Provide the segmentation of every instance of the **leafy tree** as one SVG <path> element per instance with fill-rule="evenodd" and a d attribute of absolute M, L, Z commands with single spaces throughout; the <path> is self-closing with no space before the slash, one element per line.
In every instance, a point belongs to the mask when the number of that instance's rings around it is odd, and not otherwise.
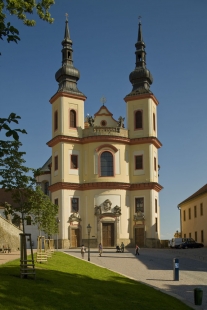
<path fill-rule="evenodd" d="M 30 26 L 34 26 L 36 23 L 34 19 L 28 19 L 27 16 L 28 14 L 32 14 L 36 11 L 39 17 L 46 22 L 53 23 L 54 19 L 51 16 L 49 9 L 55 2 L 54 0 L 16 0 L 0 0 L 0 39 L 6 38 L 8 42 L 14 42 L 18 43 L 20 39 L 19 32 L 11 23 L 6 21 L 8 15 L 16 15 L 18 19 L 22 20 L 25 25 Z"/>
<path fill-rule="evenodd" d="M 33 223 L 38 224 L 42 230 L 49 234 L 55 233 L 57 230 L 57 226 L 55 217 L 57 214 L 58 207 L 51 202 L 49 198 L 42 192 L 38 186 L 36 188 L 36 179 L 32 176 L 40 172 L 31 168 L 25 167 L 25 161 L 23 157 L 25 153 L 19 150 L 22 144 L 18 141 L 6 141 L 7 150 L 4 154 L 0 154 L 0 186 L 6 190 L 11 192 L 12 199 L 14 204 L 8 207 L 6 211 L 9 215 L 10 214 L 17 216 L 17 212 L 21 213 L 21 218 L 23 226 L 23 232 L 25 233 L 24 221 L 26 216 L 31 215 L 32 217 Z"/>

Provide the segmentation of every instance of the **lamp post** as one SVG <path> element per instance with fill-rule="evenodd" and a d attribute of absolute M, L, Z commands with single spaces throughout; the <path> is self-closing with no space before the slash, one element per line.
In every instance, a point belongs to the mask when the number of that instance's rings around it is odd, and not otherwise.
<path fill-rule="evenodd" d="M 90 261 L 90 238 L 91 228 L 92 228 L 89 223 L 87 227 L 88 233 L 88 261 Z"/>
<path fill-rule="evenodd" d="M 58 250 L 58 235 L 59 225 L 57 225 L 61 222 L 60 221 L 58 217 L 56 218 L 57 226 L 57 252 Z"/>

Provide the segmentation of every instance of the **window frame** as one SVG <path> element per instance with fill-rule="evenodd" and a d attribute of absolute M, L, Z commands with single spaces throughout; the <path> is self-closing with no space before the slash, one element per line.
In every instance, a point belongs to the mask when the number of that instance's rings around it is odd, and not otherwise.
<path fill-rule="evenodd" d="M 74 109 L 70 109 L 69 112 L 69 128 L 71 128 L 76 129 L 77 127 L 77 111 Z M 73 114 L 74 120 L 72 120 L 71 113 L 75 113 Z M 71 122 L 74 121 L 74 124 Z"/>
<path fill-rule="evenodd" d="M 115 175 L 115 160 L 114 153 L 107 149 L 108 150 L 104 149 L 106 150 L 102 150 L 99 154 L 99 177 L 114 177 Z M 112 162 L 112 175 L 102 175 L 102 163 L 101 158 L 103 154 L 103 153 L 107 153 L 111 154 Z"/>
<path fill-rule="evenodd" d="M 78 213 L 79 211 L 79 198 L 77 197 L 72 197 L 71 200 L 71 213 Z M 75 200 L 78 202 L 74 205 L 77 205 L 77 208 L 74 208 L 73 201 L 74 200 Z"/>
<path fill-rule="evenodd" d="M 55 132 L 58 128 L 58 110 L 55 110 L 54 115 L 54 130 Z"/>
<path fill-rule="evenodd" d="M 195 204 L 194 209 L 194 218 L 197 218 L 197 206 Z"/>
<path fill-rule="evenodd" d="M 134 130 L 143 130 L 143 110 L 139 109 L 135 111 L 134 112 Z M 137 120 L 138 111 L 140 114 L 141 113 L 141 125 L 140 127 L 136 126 L 139 124 L 137 124 L 139 120 Z"/>
<path fill-rule="evenodd" d="M 195 231 L 195 240 L 197 243 L 197 231 Z"/>
<path fill-rule="evenodd" d="M 75 169 L 76 171 L 79 167 L 78 159 L 78 155 L 76 154 L 70 154 L 70 169 Z M 73 167 L 73 162 L 72 158 L 76 158 L 76 167 Z"/>
<path fill-rule="evenodd" d="M 191 208 L 188 209 L 188 215 L 190 221 L 191 219 Z"/>
<path fill-rule="evenodd" d="M 203 216 L 203 203 L 200 203 L 200 216 Z"/>
<path fill-rule="evenodd" d="M 134 155 L 135 169 L 136 170 L 143 170 L 144 169 L 143 164 L 143 155 Z M 140 157 L 141 159 L 141 167 L 139 167 L 141 168 L 137 167 L 137 159 L 136 161 L 137 157 Z"/>
<path fill-rule="evenodd" d="M 156 133 L 156 119 L 154 111 L 153 114 L 153 129 Z"/>
<path fill-rule="evenodd" d="M 155 156 L 154 158 L 154 170 L 156 173 L 157 169 L 157 160 Z"/>
<path fill-rule="evenodd" d="M 157 198 L 155 198 L 155 213 L 157 213 Z"/>
<path fill-rule="evenodd" d="M 183 221 L 186 221 L 186 213 L 184 209 L 183 212 Z"/>
<path fill-rule="evenodd" d="M 145 201 L 144 203 L 144 197 L 135 197 L 135 202 L 134 200 L 135 204 L 135 213 L 138 213 L 140 210 L 143 214 L 144 213 L 144 209 Z M 137 201 L 139 200 L 142 199 L 143 200 L 142 204 L 144 205 L 142 207 L 136 206 L 138 205 Z M 141 201 L 138 203 L 141 204 Z"/>
<path fill-rule="evenodd" d="M 204 243 L 204 230 L 201 230 L 201 242 Z"/>
<path fill-rule="evenodd" d="M 54 171 L 57 171 L 58 169 L 58 155 L 54 156 Z"/>
<path fill-rule="evenodd" d="M 54 204 L 57 205 L 58 205 L 58 198 L 55 198 L 54 200 Z"/>

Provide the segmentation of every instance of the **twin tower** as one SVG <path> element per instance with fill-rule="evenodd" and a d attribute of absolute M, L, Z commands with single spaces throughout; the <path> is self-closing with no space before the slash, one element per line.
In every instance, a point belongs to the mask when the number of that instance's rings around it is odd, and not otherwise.
<path fill-rule="evenodd" d="M 158 182 L 158 149 L 162 146 L 157 137 L 157 108 L 158 102 L 150 89 L 153 79 L 152 75 L 146 67 L 146 59 L 145 44 L 143 40 L 141 22 L 138 27 L 138 38 L 135 45 L 136 67 L 130 74 L 129 78 L 132 85 L 132 90 L 124 99 L 126 103 L 126 117 L 115 120 L 109 106 L 102 105 L 94 115 L 85 117 L 84 110 L 84 103 L 86 96 L 76 87 L 80 76 L 78 69 L 73 66 L 73 52 L 68 23 L 66 19 L 64 38 L 62 42 L 62 66 L 56 73 L 55 77 L 58 83 L 58 90 L 50 100 L 52 107 L 52 139 L 47 143 L 52 149 L 52 158 L 47 163 L 48 169 L 42 169 L 41 181 L 43 186 L 49 185 L 50 198 L 54 203 L 59 205 L 59 233 L 58 244 L 60 248 L 78 247 L 82 244 L 87 245 L 88 239 L 87 224 L 91 226 L 90 241 L 91 247 L 97 247 L 100 242 L 105 247 L 114 247 L 122 242 L 127 246 L 155 247 L 160 245 L 160 222 L 159 191 L 163 188 Z"/>

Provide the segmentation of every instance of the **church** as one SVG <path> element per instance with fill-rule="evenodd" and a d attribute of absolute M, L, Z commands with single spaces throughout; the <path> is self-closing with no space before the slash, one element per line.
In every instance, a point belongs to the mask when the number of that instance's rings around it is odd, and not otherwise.
<path fill-rule="evenodd" d="M 120 117 L 116 120 L 110 110 L 105 104 L 104 97 L 98 111 L 94 111 L 94 116 L 84 116 L 84 104 L 86 97 L 78 88 L 77 84 L 80 76 L 79 70 L 73 66 L 73 52 L 68 23 L 66 19 L 64 37 L 62 44 L 62 65 L 55 75 L 58 86 L 58 90 L 50 99 L 52 110 L 52 138 L 47 144 L 52 150 L 52 156 L 42 168 L 42 173 L 37 179 L 46 194 L 50 195 L 52 201 L 59 205 L 58 224 L 59 228 L 58 243 L 58 248 L 75 248 L 88 243 L 88 223 L 91 227 L 90 240 L 91 247 L 98 247 L 99 242 L 105 247 L 115 247 L 123 242 L 125 246 L 134 247 L 136 243 L 141 247 L 160 247 L 160 218 L 159 193 L 162 187 L 158 182 L 159 173 L 158 150 L 162 145 L 157 136 L 157 111 L 158 101 L 149 88 L 154 79 L 146 66 L 146 53 L 143 38 L 141 21 L 138 26 L 138 37 L 135 47 L 136 66 L 129 76 L 132 87 L 131 92 L 125 96 L 126 108 L 126 117 Z"/>

